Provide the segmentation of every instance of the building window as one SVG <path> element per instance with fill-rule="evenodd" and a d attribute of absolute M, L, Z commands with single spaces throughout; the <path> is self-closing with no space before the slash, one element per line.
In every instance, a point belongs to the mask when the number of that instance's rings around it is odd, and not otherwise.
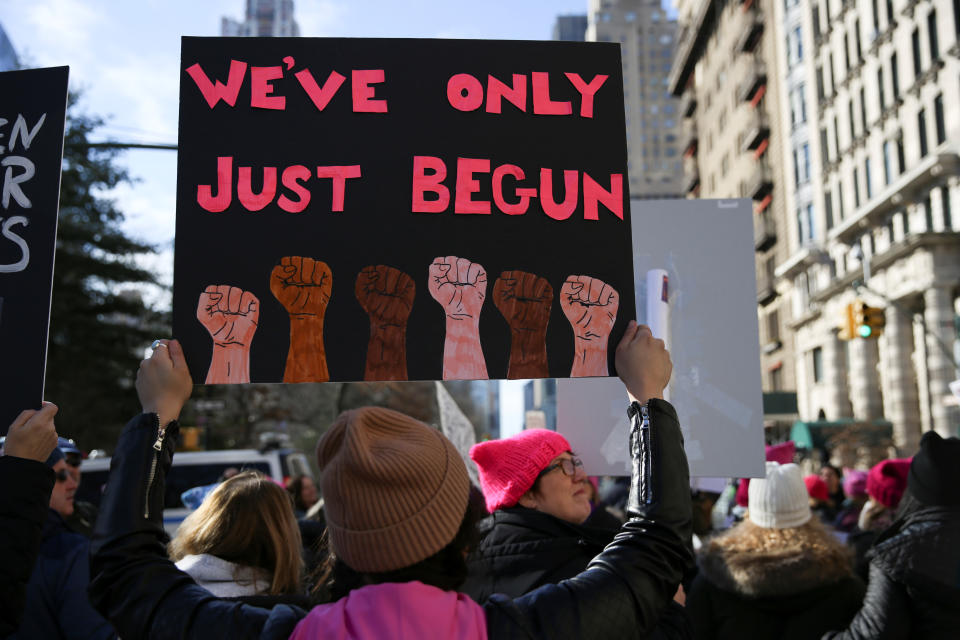
<path fill-rule="evenodd" d="M 950 195 L 949 188 L 945 186 L 940 188 L 942 208 L 943 225 L 945 231 L 950 231 L 952 228 L 952 221 Z"/>
<path fill-rule="evenodd" d="M 835 70 L 833 56 L 832 51 L 828 55 L 828 65 L 830 76 L 830 95 L 836 95 Z"/>
<path fill-rule="evenodd" d="M 822 347 L 817 347 L 812 350 L 812 365 L 814 383 L 820 383 L 823 379 L 823 364 Z"/>
<path fill-rule="evenodd" d="M 884 175 L 884 181 L 885 185 L 889 185 L 893 179 L 893 143 L 888 139 L 883 145 Z"/>
<path fill-rule="evenodd" d="M 862 63 L 863 59 L 861 42 L 860 25 L 859 20 L 854 21 L 854 33 L 856 53 L 858 63 Z"/>
<path fill-rule="evenodd" d="M 839 157 L 840 153 L 839 128 L 838 119 L 836 115 L 833 118 L 834 147 L 835 151 L 835 157 Z"/>
<path fill-rule="evenodd" d="M 838 216 L 838 220 L 841 221 L 845 218 L 844 201 L 844 196 L 843 183 L 842 179 L 839 183 L 837 193 Z"/>
<path fill-rule="evenodd" d="M 803 143 L 802 148 L 803 168 L 804 182 L 809 182 L 811 177 L 811 168 L 809 143 Z"/>
<path fill-rule="evenodd" d="M 929 192 L 922 204 L 924 214 L 926 228 L 925 228 L 927 232 L 933 231 L 933 218 L 931 197 L 930 198 Z"/>
<path fill-rule="evenodd" d="M 812 25 L 815 39 L 819 38 L 821 34 L 820 19 L 820 12 L 818 4 L 813 4 L 811 9 L 812 15 Z M 958 33 L 960 33 L 960 23 L 958 23 Z M 960 2 L 960 0 L 954 0 L 955 2 Z"/>
<path fill-rule="evenodd" d="M 914 76 L 915 79 L 919 77 L 922 71 L 921 49 L 919 28 L 915 28 L 912 33 L 911 37 L 912 45 L 913 64 Z"/>
<path fill-rule="evenodd" d="M 849 129 L 851 144 L 855 137 L 855 127 L 854 108 L 853 99 L 851 98 L 848 103 L 848 113 Z"/>
<path fill-rule="evenodd" d="M 891 54 L 890 63 L 893 95 L 894 102 L 900 98 L 900 89 L 898 67 L 898 57 L 896 53 Z"/>
<path fill-rule="evenodd" d="M 823 72 L 823 68 L 819 64 L 816 68 L 816 81 L 817 97 L 818 101 L 822 101 L 825 97 L 824 91 Z"/>
<path fill-rule="evenodd" d="M 864 172 L 866 192 L 866 197 L 868 201 L 873 197 L 873 190 L 871 166 L 871 161 L 870 157 L 866 157 L 864 161 Z"/>
<path fill-rule="evenodd" d="M 918 113 L 917 119 L 918 127 L 918 132 L 921 158 L 925 157 L 929 152 L 926 131 L 925 109 L 921 109 Z"/>
<path fill-rule="evenodd" d="M 843 51 L 844 55 L 845 69 L 849 72 L 851 65 L 851 59 L 849 53 L 849 38 L 848 33 L 844 33 L 843 38 Z"/>
<path fill-rule="evenodd" d="M 878 98 L 881 114 L 886 108 L 886 101 L 884 87 L 884 80 L 882 64 L 877 71 L 877 76 Z"/>
<path fill-rule="evenodd" d="M 856 166 L 853 170 L 853 182 L 854 208 L 856 209 L 860 207 L 861 203 L 860 197 L 859 182 L 859 172 Z"/>
<path fill-rule="evenodd" d="M 828 231 L 834 227 L 833 213 L 832 193 L 826 190 L 824 198 L 826 222 L 826 227 Z"/>
<path fill-rule="evenodd" d="M 879 13 L 878 0 L 872 0 L 872 24 L 875 34 L 879 32 Z"/>
<path fill-rule="evenodd" d="M 866 132 L 868 127 L 867 122 L 867 110 L 866 103 L 865 88 L 861 87 L 859 94 L 860 103 L 861 119 L 861 131 Z"/>
<path fill-rule="evenodd" d="M 827 131 L 825 127 L 820 127 L 820 138 L 821 162 L 825 169 L 827 164 L 829 160 L 828 143 Z"/>
<path fill-rule="evenodd" d="M 942 144 L 946 139 L 944 112 L 942 94 L 936 96 L 934 103 L 935 111 L 935 117 L 937 144 Z"/>
<path fill-rule="evenodd" d="M 897 167 L 898 175 L 902 175 L 905 170 L 905 155 L 903 142 L 902 137 L 902 133 L 898 133 L 896 144 L 897 150 Z"/>
<path fill-rule="evenodd" d="M 927 22 L 929 46 L 931 61 L 937 60 L 939 57 L 939 52 L 937 28 L 936 13 L 936 8 L 930 11 L 927 17 Z"/>

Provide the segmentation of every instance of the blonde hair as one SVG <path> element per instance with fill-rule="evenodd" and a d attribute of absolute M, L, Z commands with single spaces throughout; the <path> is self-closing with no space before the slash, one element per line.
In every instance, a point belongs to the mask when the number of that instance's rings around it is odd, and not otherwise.
<path fill-rule="evenodd" d="M 208 495 L 198 509 L 186 517 L 168 546 L 168 554 L 175 563 L 186 555 L 209 554 L 239 565 L 264 569 L 272 575 L 268 594 L 300 593 L 302 581 L 301 537 L 288 492 L 257 471 L 246 471 L 224 481 Z"/>

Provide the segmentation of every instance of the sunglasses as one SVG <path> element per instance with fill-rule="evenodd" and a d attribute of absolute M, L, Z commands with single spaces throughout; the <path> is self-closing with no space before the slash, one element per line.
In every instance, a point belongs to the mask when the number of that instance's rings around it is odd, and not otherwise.
<path fill-rule="evenodd" d="M 576 457 L 570 458 L 562 458 L 559 462 L 549 465 L 541 471 L 537 478 L 538 479 L 558 468 L 562 470 L 565 475 L 572 477 L 576 474 L 576 469 L 584 467 L 582 461 Z"/>
<path fill-rule="evenodd" d="M 61 469 L 55 472 L 56 482 L 61 483 L 66 482 L 70 476 L 69 472 L 65 469 Z"/>

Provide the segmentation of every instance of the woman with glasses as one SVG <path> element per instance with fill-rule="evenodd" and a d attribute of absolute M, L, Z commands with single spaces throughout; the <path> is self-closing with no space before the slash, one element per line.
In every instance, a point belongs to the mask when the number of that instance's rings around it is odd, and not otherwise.
<path fill-rule="evenodd" d="M 544 585 L 575 576 L 611 541 L 615 532 L 583 526 L 592 509 L 590 501 L 591 491 L 583 465 L 564 436 L 546 429 L 529 429 L 509 438 L 479 443 L 470 450 L 470 457 L 477 464 L 487 509 L 492 514 L 479 524 L 482 540 L 468 560 L 469 576 L 462 590 L 481 603 L 495 592 L 517 597 Z"/>

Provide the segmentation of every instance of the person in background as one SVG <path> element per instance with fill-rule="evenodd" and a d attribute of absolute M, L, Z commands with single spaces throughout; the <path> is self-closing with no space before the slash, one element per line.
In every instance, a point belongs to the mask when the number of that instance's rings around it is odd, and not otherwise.
<path fill-rule="evenodd" d="M 907 478 L 910 466 L 910 459 L 886 459 L 873 466 L 868 473 L 866 487 L 868 499 L 860 513 L 856 532 L 849 535 L 847 542 L 853 548 L 855 555 L 855 571 L 865 582 L 868 577 L 868 560 L 866 554 L 880 533 L 892 524 L 899 504 L 907 485 Z"/>
<path fill-rule="evenodd" d="M 116 637 L 113 628 L 91 605 L 86 594 L 89 581 L 89 539 L 70 530 L 65 521 L 74 513 L 74 495 L 79 484 L 66 462 L 64 452 L 57 446 L 46 460 L 46 465 L 52 469 L 56 480 L 49 500 L 46 520 L 43 526 L 40 553 L 27 585 L 23 619 L 18 630 L 10 637 L 26 639 L 41 638 L 68 638 L 103 639 Z"/>
<path fill-rule="evenodd" d="M 837 511 L 841 508 L 846 498 L 843 486 L 843 475 L 840 469 L 828 463 L 824 463 L 821 467 L 819 473 L 820 478 L 824 481 L 827 487 L 829 499 L 831 503 L 832 508 Z"/>
<path fill-rule="evenodd" d="M 265 607 L 284 602 L 302 604 L 307 602 L 302 587 L 301 540 L 288 495 L 282 488 L 260 472 L 247 470 L 227 479 L 210 492 L 198 508 L 187 516 L 168 546 L 169 555 L 179 568 L 216 596 L 227 598 L 239 598 Z"/>
<path fill-rule="evenodd" d="M 93 527 L 98 511 L 97 506 L 89 502 L 74 500 L 72 513 L 65 518 L 67 526 L 70 530 L 90 538 L 92 534 Z M 83 454 L 72 438 L 58 437 L 58 447 L 63 453 L 68 472 L 70 472 L 79 487 L 81 481 Z"/>
<path fill-rule="evenodd" d="M 752 479 L 749 489 L 747 518 L 737 526 L 705 543 L 698 557 L 699 572 L 688 592 L 686 606 L 697 639 L 817 638 L 826 631 L 851 620 L 859 607 L 864 593 L 863 583 L 853 574 L 848 550 L 812 515 L 805 486 L 798 465 L 766 462 L 766 479 Z"/>
<path fill-rule="evenodd" d="M 591 526 L 588 521 L 594 511 L 591 499 L 593 487 L 567 439 L 557 432 L 544 429 L 528 429 L 508 438 L 481 442 L 471 447 L 470 456 L 477 466 L 486 509 L 491 514 L 479 526 L 481 541 L 468 558 L 468 576 L 460 590 L 478 602 L 483 602 L 495 593 L 517 598 L 540 587 L 576 576 L 612 541 L 619 528 Z M 656 631 L 659 637 L 689 637 L 688 624 L 682 607 L 672 602 Z"/>
<path fill-rule="evenodd" d="M 496 592 L 517 597 L 544 584 L 552 583 L 577 575 L 612 539 L 616 531 L 582 526 L 592 511 L 589 483 L 581 462 L 564 436 L 554 431 L 543 429 L 528 429 L 508 438 L 477 443 L 470 449 L 470 457 L 476 463 L 487 511 L 492 514 L 480 523 L 481 542 L 468 560 L 469 576 L 461 589 L 480 603 Z"/>
<path fill-rule="evenodd" d="M 0 565 L 0 637 L 6 638 L 19 627 L 24 608 L 26 587 L 40 550 L 42 529 L 56 476 L 45 462 L 57 444 L 57 436 L 54 420 L 58 407 L 46 401 L 40 410 L 24 410 L 9 426 L 0 457 L 0 546 L 5 552 L 5 559 Z"/>
<path fill-rule="evenodd" d="M 868 473 L 862 470 L 846 469 L 843 478 L 843 487 L 846 498 L 834 522 L 834 528 L 840 532 L 850 533 L 856 530 L 861 511 L 867 500 L 866 486 Z"/>
<path fill-rule="evenodd" d="M 319 501 L 319 495 L 316 484 L 311 476 L 300 474 L 291 478 L 287 485 L 287 490 L 290 494 L 293 500 L 294 508 L 297 518 L 304 518 L 309 510 Z"/>
<path fill-rule="evenodd" d="M 589 476 L 587 479 L 588 483 L 589 499 L 591 506 L 591 512 L 584 524 L 587 526 L 610 530 L 614 532 L 618 531 L 626 519 L 621 517 L 622 511 L 610 508 L 601 500 L 599 489 L 599 484 L 600 478 L 596 476 Z"/>
<path fill-rule="evenodd" d="M 835 519 L 837 511 L 831 501 L 827 485 L 819 475 L 811 474 L 804 477 L 804 481 L 808 494 L 811 511 L 825 524 L 831 525 Z"/>
<path fill-rule="evenodd" d="M 627 509 L 630 518 L 610 545 L 582 573 L 560 585 L 548 585 L 517 599 L 496 595 L 481 606 L 456 590 L 466 575 L 465 555 L 473 529 L 469 500 L 469 476 L 459 452 L 441 432 L 397 411 L 370 407 L 344 412 L 321 438 L 317 450 L 333 564 L 331 591 L 336 601 L 314 607 L 309 613 L 283 604 L 269 610 L 215 598 L 170 563 L 157 542 L 162 539 L 162 497 L 178 434 L 176 419 L 193 386 L 179 343 L 168 341 L 141 364 L 136 387 L 145 413 L 131 420 L 120 435 L 95 532 L 90 597 L 125 638 L 235 638 L 379 638 L 400 637 L 620 639 L 650 634 L 677 590 L 682 575 L 691 568 L 689 475 L 675 410 L 660 398 L 673 369 L 663 343 L 631 320 L 616 350 L 616 368 L 629 394 L 632 485 Z"/>
<path fill-rule="evenodd" d="M 869 587 L 862 607 L 846 630 L 825 635 L 824 640 L 942 638 L 956 638 L 960 627 L 960 485 L 960 438 L 945 438 L 930 430 L 921 437 L 920 448 L 909 467 L 906 491 L 900 503 L 895 522 L 878 537 L 869 555 Z"/>

